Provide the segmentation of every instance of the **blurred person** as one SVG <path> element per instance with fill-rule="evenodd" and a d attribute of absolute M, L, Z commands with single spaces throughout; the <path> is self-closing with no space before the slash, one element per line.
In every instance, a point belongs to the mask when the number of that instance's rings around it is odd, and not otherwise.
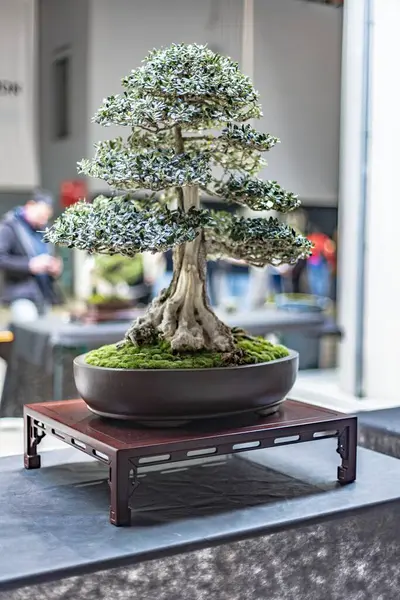
<path fill-rule="evenodd" d="M 62 260 L 51 256 L 48 245 L 43 242 L 43 231 L 53 215 L 53 202 L 52 197 L 49 193 L 39 190 L 21 207 L 15 209 L 6 214 L 0 223 L 0 270 L 2 274 L 2 299 L 3 303 L 10 306 L 12 322 L 33 321 L 38 317 L 45 314 L 50 306 L 59 302 L 59 298 L 54 286 L 55 279 L 61 275 L 62 269 Z"/>
<path fill-rule="evenodd" d="M 314 244 L 311 256 L 307 259 L 307 270 L 308 282 L 311 294 L 323 297 L 329 297 L 331 289 L 331 278 L 335 263 L 336 247 L 334 242 L 325 234 L 315 229 L 315 231 L 306 237 Z"/>

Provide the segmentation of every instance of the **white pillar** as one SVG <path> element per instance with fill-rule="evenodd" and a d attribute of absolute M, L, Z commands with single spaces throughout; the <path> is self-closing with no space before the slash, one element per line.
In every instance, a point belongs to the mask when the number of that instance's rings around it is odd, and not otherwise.
<path fill-rule="evenodd" d="M 399 385 L 400 365 L 399 361 L 400 325 L 400 194 L 399 184 L 400 162 L 400 121 L 399 117 L 400 95 L 399 70 L 400 42 L 398 32 L 400 20 L 400 0 L 374 0 L 373 13 L 373 32 L 371 66 L 371 139 L 369 159 L 369 193 L 366 234 L 366 272 L 364 368 L 364 382 L 366 394 L 370 397 L 379 398 L 400 402 Z"/>
<path fill-rule="evenodd" d="M 358 343 L 361 333 L 358 318 L 360 294 L 360 277 L 363 271 L 363 258 L 358 248 L 363 236 L 360 218 L 362 213 L 363 193 L 363 184 L 365 128 L 365 115 L 363 109 L 365 98 L 365 78 L 364 59 L 367 50 L 365 36 L 366 4 L 369 0 L 353 0 L 344 3 L 341 117 L 339 211 L 338 244 L 339 248 L 338 279 L 338 302 L 339 310 L 338 321 L 344 332 L 344 337 L 340 347 L 339 364 L 340 387 L 349 393 L 357 395 L 357 381 Z"/>
<path fill-rule="evenodd" d="M 400 122 L 398 117 L 400 102 L 400 86 L 397 75 L 400 46 L 397 27 L 400 20 L 400 2 L 396 0 L 372 0 L 372 19 L 370 53 L 369 120 L 366 127 L 363 113 L 365 86 L 364 54 L 365 50 L 365 6 L 369 0 L 354 0 L 345 3 L 345 32 L 343 74 L 341 180 L 339 212 L 339 246 L 340 250 L 339 279 L 340 322 L 344 330 L 340 359 L 340 382 L 343 389 L 354 394 L 361 390 L 366 397 L 400 404 L 398 387 L 400 324 L 399 308 L 400 304 L 400 204 L 398 188 L 398 174 L 400 170 Z M 361 230 L 363 186 L 363 147 L 366 132 L 368 136 L 366 172 L 366 218 L 364 235 Z M 362 290 L 358 284 L 363 266 L 365 275 Z M 359 256 L 356 249 L 364 241 L 363 256 Z M 357 390 L 357 372 L 362 377 Z M 357 339 L 362 342 L 357 352 Z M 360 313 L 364 319 L 358 321 Z M 358 371 L 357 360 L 361 362 Z M 361 305 L 362 313 L 357 312 Z"/>

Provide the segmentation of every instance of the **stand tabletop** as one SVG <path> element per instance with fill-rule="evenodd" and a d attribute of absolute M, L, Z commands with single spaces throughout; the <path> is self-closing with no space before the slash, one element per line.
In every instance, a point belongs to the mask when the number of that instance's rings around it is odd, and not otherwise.
<path fill-rule="evenodd" d="M 247 438 L 266 431 L 285 429 L 309 424 L 334 425 L 335 421 L 342 421 L 348 419 L 347 415 L 320 407 L 314 406 L 291 400 L 287 400 L 275 415 L 263 418 L 250 414 L 227 419 L 201 420 L 182 427 L 160 429 L 136 426 L 133 422 L 106 420 L 91 413 L 83 400 L 70 400 L 25 405 L 25 412 L 40 421 L 41 418 L 48 422 L 61 426 L 61 431 L 67 430 L 79 433 L 84 441 L 90 439 L 95 440 L 114 450 L 129 450 L 133 448 L 140 450 L 157 447 L 158 451 L 189 447 L 195 442 L 222 442 L 234 441 L 239 438 Z"/>

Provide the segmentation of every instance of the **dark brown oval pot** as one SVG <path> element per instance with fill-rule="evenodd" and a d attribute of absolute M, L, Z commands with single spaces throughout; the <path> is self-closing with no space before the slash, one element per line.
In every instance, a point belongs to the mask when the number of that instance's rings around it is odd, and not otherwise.
<path fill-rule="evenodd" d="M 92 411 L 101 416 L 118 419 L 127 419 L 145 423 L 178 424 L 196 419 L 226 416 L 244 412 L 263 412 L 280 404 L 294 385 L 298 369 L 298 352 L 291 351 L 288 357 L 260 364 L 210 369 L 131 369 L 115 369 L 92 366 L 85 362 L 85 354 L 74 359 L 74 373 L 77 390 Z"/>

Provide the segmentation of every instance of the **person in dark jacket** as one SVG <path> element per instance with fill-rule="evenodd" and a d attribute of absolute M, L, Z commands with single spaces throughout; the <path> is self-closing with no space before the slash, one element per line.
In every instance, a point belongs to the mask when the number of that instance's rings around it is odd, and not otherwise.
<path fill-rule="evenodd" d="M 57 302 L 57 295 L 54 288 L 54 280 L 62 273 L 62 261 L 49 254 L 49 248 L 43 241 L 43 232 L 53 213 L 51 194 L 39 190 L 24 206 L 19 207 L 5 215 L 0 224 L 0 270 L 2 274 L 2 299 L 3 303 L 10 306 L 13 322 L 34 320 L 39 316 L 45 313 L 48 307 Z"/>

